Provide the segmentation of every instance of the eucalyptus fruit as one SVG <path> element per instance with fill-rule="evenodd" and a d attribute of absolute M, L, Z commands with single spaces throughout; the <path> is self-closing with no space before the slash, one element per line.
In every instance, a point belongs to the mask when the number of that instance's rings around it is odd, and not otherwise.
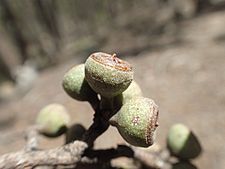
<path fill-rule="evenodd" d="M 197 157 L 201 152 L 201 147 L 199 142 L 197 138 L 190 129 L 186 126 L 182 124 L 174 124 L 170 129 L 167 138 L 167 146 L 171 153 L 173 155 L 179 158 L 184 159 L 191 159 Z"/>
<path fill-rule="evenodd" d="M 59 104 L 54 103 L 54 104 L 47 105 L 47 106 L 40 110 L 36 120 L 36 123 L 40 128 L 39 132 L 47 136 L 53 137 L 58 136 L 64 133 L 65 132 L 70 120 L 70 118 L 65 107 Z"/>
<path fill-rule="evenodd" d="M 85 68 L 84 64 L 80 64 L 80 65 L 75 66 L 68 71 L 64 76 L 62 85 L 67 94 L 73 98 L 80 101 L 89 101 L 91 98 L 96 97 L 96 93 L 90 87 L 85 79 Z"/>
<path fill-rule="evenodd" d="M 154 134 L 158 124 L 157 119 L 158 121 L 158 107 L 152 99 L 141 97 L 136 97 L 124 103 L 121 108 L 110 120 L 110 124 L 116 127 L 123 138 L 129 143 L 134 146 L 147 147 L 152 145 L 154 141 Z"/>
<path fill-rule="evenodd" d="M 129 86 L 124 92 L 119 95 L 115 97 L 114 98 L 114 107 L 116 110 L 120 109 L 121 106 L 127 101 L 131 99 L 136 97 L 140 97 L 142 96 L 142 92 L 138 84 L 133 80 Z"/>
<path fill-rule="evenodd" d="M 132 82 L 126 90 L 122 93 L 123 101 L 124 102 L 125 102 L 135 97 L 142 96 L 142 92 L 140 86 L 136 83 L 138 82 L 133 81 Z"/>
<path fill-rule="evenodd" d="M 96 52 L 98 53 L 94 53 L 89 56 L 85 63 L 85 78 L 93 90 L 103 96 L 106 97 L 110 98 L 116 96 L 120 94 L 128 88 L 133 79 L 133 72 L 132 68 L 130 64 L 120 59 L 114 54 L 112 55 L 100 52 Z"/>

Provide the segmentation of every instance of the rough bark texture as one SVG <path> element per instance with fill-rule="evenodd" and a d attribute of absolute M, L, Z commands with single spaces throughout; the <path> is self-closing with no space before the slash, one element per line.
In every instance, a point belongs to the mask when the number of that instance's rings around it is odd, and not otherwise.
<path fill-rule="evenodd" d="M 6 154 L 0 157 L 0 168 L 3 169 L 22 169 L 27 168 L 25 169 L 33 168 L 37 166 L 76 166 L 76 165 L 81 159 L 81 157 L 84 151 L 87 147 L 88 146 L 84 142 L 76 141 L 75 142 L 61 147 L 49 150 L 41 151 L 43 150 L 27 151 L 22 151 L 15 153 Z"/>

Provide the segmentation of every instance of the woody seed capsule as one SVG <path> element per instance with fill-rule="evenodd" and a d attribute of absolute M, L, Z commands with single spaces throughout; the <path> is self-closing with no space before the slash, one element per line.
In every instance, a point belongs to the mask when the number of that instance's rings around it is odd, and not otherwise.
<path fill-rule="evenodd" d="M 115 54 L 113 55 L 108 54 L 100 52 L 98 52 L 90 55 L 85 64 L 85 77 L 87 81 L 93 90 L 97 93 L 101 94 L 102 96 L 110 98 L 111 97 L 119 95 L 121 93 L 126 90 L 132 81 L 133 77 L 133 72 L 132 68 L 130 64 L 118 58 Z"/>
<path fill-rule="evenodd" d="M 54 137 L 58 136 L 62 134 L 66 131 L 67 126 L 69 125 L 70 117 L 67 111 L 63 105 L 54 103 L 55 104 L 50 104 L 41 109 L 37 117 L 36 122 L 36 123 L 40 128 L 39 132 L 47 136 Z"/>
<path fill-rule="evenodd" d="M 167 138 L 167 146 L 171 153 L 173 155 L 179 158 L 184 159 L 191 159 L 197 157 L 201 152 L 201 146 L 197 138 L 191 130 L 186 126 L 182 124 L 174 124 L 170 129 Z"/>
<path fill-rule="evenodd" d="M 134 146 L 147 147 L 152 145 L 154 141 L 154 134 L 158 124 L 157 119 L 158 121 L 158 107 L 152 99 L 142 97 L 138 97 L 130 100 L 126 102 L 125 103 L 117 113 L 110 120 L 111 125 L 115 126 L 118 130 L 122 137 L 129 143 Z"/>
<path fill-rule="evenodd" d="M 80 65 L 75 66 L 68 71 L 64 76 L 62 85 L 67 94 L 73 98 L 80 101 L 89 101 L 91 98 L 96 97 L 96 94 L 91 88 L 85 79 L 85 68 L 84 64 L 80 64 Z"/>

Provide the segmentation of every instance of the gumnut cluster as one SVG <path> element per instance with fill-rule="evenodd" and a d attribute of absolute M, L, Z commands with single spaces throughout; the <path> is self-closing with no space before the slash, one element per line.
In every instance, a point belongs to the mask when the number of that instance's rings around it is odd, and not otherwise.
<path fill-rule="evenodd" d="M 151 99 L 144 97 L 138 83 L 133 80 L 134 73 L 131 65 L 127 62 L 118 58 L 116 54 L 110 54 L 99 52 L 90 55 L 84 64 L 80 64 L 73 67 L 65 73 L 62 84 L 64 91 L 74 99 L 81 101 L 85 101 L 89 102 L 95 112 L 94 119 L 98 116 L 107 124 L 103 132 L 107 129 L 109 125 L 116 127 L 119 133 L 126 142 L 134 146 L 145 147 L 151 146 L 154 142 L 156 130 L 158 126 L 158 118 L 159 112 L 158 107 L 155 102 Z M 36 122 L 39 133 L 49 137 L 57 137 L 64 133 L 66 134 L 65 142 L 69 143 L 75 140 L 81 140 L 85 141 L 84 137 L 88 131 L 82 125 L 78 124 L 70 125 L 70 117 L 65 107 L 61 104 L 53 103 L 41 109 L 37 117 Z M 201 146 L 196 136 L 193 131 L 183 124 L 174 124 L 169 130 L 167 136 L 167 146 L 166 151 L 169 150 L 170 157 L 175 157 L 176 161 L 172 166 L 173 169 L 196 169 L 196 167 L 189 162 L 198 156 L 202 150 Z"/>
<path fill-rule="evenodd" d="M 127 62 L 118 58 L 115 54 L 110 54 L 99 52 L 90 55 L 84 64 L 76 65 L 66 72 L 63 79 L 62 85 L 66 93 L 73 98 L 79 101 L 87 101 L 96 108 L 96 103 L 99 103 L 100 109 L 108 113 L 110 117 L 108 121 L 111 125 L 116 127 L 123 138 L 132 145 L 136 146 L 147 147 L 153 144 L 155 135 L 155 131 L 158 125 L 158 107 L 153 100 L 143 97 L 140 87 L 133 79 L 134 74 L 132 66 Z M 52 127 L 47 127 L 55 134 L 56 130 L 51 129 Z"/>

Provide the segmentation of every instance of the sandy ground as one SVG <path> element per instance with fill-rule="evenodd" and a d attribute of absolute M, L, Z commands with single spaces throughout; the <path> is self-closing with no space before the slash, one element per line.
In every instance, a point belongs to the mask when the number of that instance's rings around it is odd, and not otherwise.
<path fill-rule="evenodd" d="M 189 126 L 194 131 L 201 141 L 204 150 L 202 154 L 198 159 L 194 160 L 194 164 L 200 169 L 223 169 L 225 165 L 225 145 L 224 141 L 225 137 L 225 87 L 224 89 L 225 80 L 225 12 L 218 12 L 198 17 L 193 20 L 180 23 L 180 31 L 178 35 L 180 42 L 165 48 L 150 49 L 149 51 L 145 51 L 136 56 L 128 56 L 124 58 L 134 66 L 135 70 L 135 80 L 139 83 L 143 90 L 144 96 L 154 99 L 159 106 L 160 110 L 159 128 L 157 134 L 157 142 L 164 146 L 167 132 L 169 127 L 174 123 L 181 122 Z M 25 145 L 20 131 L 24 130 L 27 126 L 32 125 L 39 110 L 44 106 L 49 103 L 55 102 L 64 104 L 69 110 L 72 117 L 72 122 L 83 123 L 87 128 L 91 122 L 93 113 L 90 106 L 86 103 L 73 100 L 65 94 L 61 86 L 62 77 L 67 70 L 73 65 L 80 63 L 80 60 L 74 59 L 68 63 L 49 69 L 41 74 L 37 80 L 33 89 L 22 98 L 11 103 L 1 105 L 0 109 L 1 119 L 11 119 L 11 123 L 8 122 L 1 126 L 0 147 L 0 154 L 15 151 L 20 149 Z M 115 128 L 111 128 L 97 140 L 96 147 L 111 147 L 124 142 Z M 63 136 L 55 140 L 49 140 L 43 137 L 40 146 L 50 148 L 63 143 Z"/>

